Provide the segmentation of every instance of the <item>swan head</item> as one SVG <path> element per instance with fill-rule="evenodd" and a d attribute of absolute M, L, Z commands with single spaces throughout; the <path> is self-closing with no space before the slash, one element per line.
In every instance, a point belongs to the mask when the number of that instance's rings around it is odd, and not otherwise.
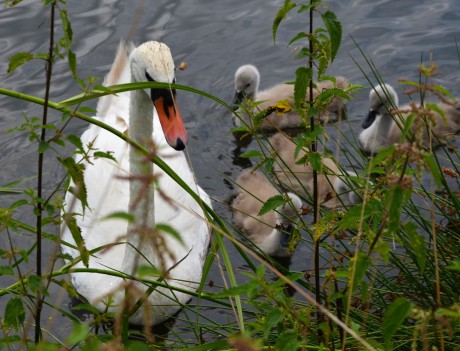
<path fill-rule="evenodd" d="M 148 82 L 175 83 L 174 62 L 169 47 L 163 43 L 154 41 L 150 41 L 142 44 L 133 50 L 130 56 L 130 63 L 132 79 L 133 82 Z M 183 150 L 187 143 L 188 138 L 182 118 L 176 103 L 176 90 L 171 88 L 147 89 L 143 91 L 149 96 L 153 103 L 158 114 L 161 125 L 166 139 L 169 145 L 177 150 Z"/>
<path fill-rule="evenodd" d="M 294 228 L 293 222 L 295 221 L 299 214 L 301 210 L 302 206 L 302 200 L 295 194 L 290 192 L 286 194 L 289 196 L 290 200 L 282 206 L 277 208 L 277 211 L 275 211 L 275 221 L 277 230 L 281 233 L 280 239 L 280 243 L 281 247 L 286 248 L 288 247 Z"/>
<path fill-rule="evenodd" d="M 369 94 L 369 112 L 362 124 L 362 127 L 365 129 L 371 126 L 375 120 L 377 116 L 381 116 L 387 114 L 390 109 L 395 106 L 397 107 L 399 103 L 398 97 L 396 92 L 392 86 L 388 84 L 381 84 L 383 85 L 378 85 L 372 89 Z"/>
<path fill-rule="evenodd" d="M 238 105 L 242 103 L 245 97 L 254 100 L 256 97 L 260 80 L 260 75 L 258 70 L 255 66 L 247 64 L 249 65 L 244 65 L 238 68 L 235 74 L 235 95 L 233 101 L 233 108 L 235 111 L 238 109 Z"/>

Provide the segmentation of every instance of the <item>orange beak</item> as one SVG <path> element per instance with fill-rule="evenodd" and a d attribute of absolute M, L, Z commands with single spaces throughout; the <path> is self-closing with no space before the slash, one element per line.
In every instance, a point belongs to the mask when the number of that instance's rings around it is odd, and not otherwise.
<path fill-rule="evenodd" d="M 175 96 L 171 99 L 158 96 L 153 102 L 159 117 L 160 123 L 162 127 L 166 140 L 171 147 L 179 151 L 185 149 L 188 139 L 187 133 L 179 110 L 178 109 Z"/>

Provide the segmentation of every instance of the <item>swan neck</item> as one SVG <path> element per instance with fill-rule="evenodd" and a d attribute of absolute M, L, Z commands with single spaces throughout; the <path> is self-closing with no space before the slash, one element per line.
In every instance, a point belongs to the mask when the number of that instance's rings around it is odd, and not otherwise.
<path fill-rule="evenodd" d="M 129 149 L 130 187 L 129 211 L 134 218 L 130 223 L 128 227 L 127 243 L 125 254 L 122 265 L 123 271 L 134 274 L 140 262 L 140 251 L 144 257 L 154 257 L 154 249 L 148 239 L 154 229 L 155 224 L 154 209 L 154 189 L 152 184 L 153 166 L 147 158 L 132 146 Z M 148 95 L 142 90 L 132 90 L 130 98 L 129 137 L 145 147 L 150 148 L 152 143 L 153 123 L 153 115 L 154 117 L 153 105 Z"/>

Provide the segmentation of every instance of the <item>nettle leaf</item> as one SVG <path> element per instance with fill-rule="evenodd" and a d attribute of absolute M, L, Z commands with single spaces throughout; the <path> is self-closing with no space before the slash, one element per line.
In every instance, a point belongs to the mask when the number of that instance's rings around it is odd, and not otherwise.
<path fill-rule="evenodd" d="M 263 157 L 263 153 L 259 151 L 255 150 L 249 150 L 240 155 L 240 157 L 244 158 L 248 158 L 257 157 L 262 159 Z"/>
<path fill-rule="evenodd" d="M 299 110 L 306 100 L 307 96 L 307 88 L 312 78 L 312 69 L 305 67 L 299 67 L 296 71 L 296 78 L 294 86 L 294 102 L 295 108 Z"/>
<path fill-rule="evenodd" d="M 172 236 L 173 237 L 182 244 L 183 244 L 183 241 L 179 232 L 169 225 L 165 224 L 156 224 L 156 229 L 167 234 Z"/>
<path fill-rule="evenodd" d="M 385 199 L 385 203 L 388 213 L 389 218 L 388 227 L 389 232 L 392 233 L 398 232 L 400 228 L 400 221 L 401 213 L 403 209 L 404 199 L 404 191 L 398 184 L 389 189 L 386 195 Z"/>
<path fill-rule="evenodd" d="M 74 213 L 65 213 L 63 217 L 64 220 L 71 233 L 80 254 L 81 259 L 83 264 L 88 268 L 89 262 L 89 252 L 87 249 L 79 227 L 78 226 L 75 217 Z"/>
<path fill-rule="evenodd" d="M 293 43 L 301 39 L 308 37 L 308 34 L 304 32 L 300 32 L 293 38 L 292 38 L 288 44 L 289 47 L 292 43 Z"/>
<path fill-rule="evenodd" d="M 322 16 L 322 18 L 330 37 L 331 62 L 334 60 L 339 49 L 341 44 L 342 32 L 342 28 L 341 24 L 334 13 L 330 11 L 326 11 Z"/>
<path fill-rule="evenodd" d="M 411 245 L 412 251 L 415 255 L 416 262 L 420 270 L 420 273 L 423 274 L 424 272 L 426 261 L 426 249 L 425 240 L 424 236 L 417 232 L 417 225 L 412 222 L 407 222 L 404 226 L 407 236 Z"/>
<path fill-rule="evenodd" d="M 260 210 L 258 214 L 258 216 L 262 216 L 270 211 L 274 210 L 279 207 L 283 206 L 286 202 L 286 198 L 284 196 L 280 195 L 275 195 L 267 200 L 263 205 Z"/>
<path fill-rule="evenodd" d="M 297 6 L 297 4 L 292 2 L 289 0 L 285 0 L 285 2 L 281 8 L 279 10 L 275 17 L 272 28 L 272 33 L 274 41 L 275 43 L 276 41 L 276 36 L 277 30 L 281 22 L 287 15 L 291 10 Z"/>
<path fill-rule="evenodd" d="M 369 256 L 364 253 L 360 252 L 350 260 L 349 273 L 349 285 L 351 286 L 350 293 L 356 290 L 360 285 L 364 278 L 366 273 L 372 262 Z"/>
<path fill-rule="evenodd" d="M 402 297 L 398 297 L 388 306 L 383 316 L 382 334 L 386 348 L 387 350 L 390 345 L 391 339 L 395 333 L 400 327 L 411 311 L 412 310 L 412 306 L 411 302 L 406 299 Z"/>
<path fill-rule="evenodd" d="M 310 162 L 311 166 L 312 164 L 313 169 L 319 172 L 322 170 L 322 158 L 320 153 L 316 152 L 310 152 L 309 156 Z"/>
<path fill-rule="evenodd" d="M 86 186 L 84 180 L 84 176 L 83 172 L 85 168 L 83 164 L 77 164 L 73 158 L 69 157 L 64 159 L 58 158 L 58 159 L 62 164 L 71 178 L 76 187 L 68 189 L 80 200 L 84 210 L 84 208 L 88 207 L 87 196 L 87 191 Z"/>
<path fill-rule="evenodd" d="M 75 323 L 72 329 L 70 334 L 67 338 L 66 341 L 66 345 L 74 345 L 86 340 L 90 332 L 90 328 L 89 324 L 85 323 Z"/>
<path fill-rule="evenodd" d="M 93 156 L 96 158 L 100 157 L 101 158 L 106 158 L 114 161 L 117 162 L 116 158 L 113 156 L 111 152 L 107 152 L 97 151 L 95 152 L 94 152 Z"/>
<path fill-rule="evenodd" d="M 77 69 L 77 58 L 75 53 L 69 49 L 67 53 L 68 59 L 69 67 L 71 71 L 73 78 L 77 78 L 76 67 Z"/>
<path fill-rule="evenodd" d="M 65 40 L 66 38 L 67 45 L 71 46 L 70 45 L 73 39 L 73 32 L 69 18 L 67 9 L 61 9 L 60 11 L 60 15 L 62 22 L 63 29 Z M 68 48 L 68 46 L 65 47 Z"/>
<path fill-rule="evenodd" d="M 430 172 L 434 179 L 438 188 L 442 188 L 442 176 L 438 163 L 437 163 L 433 154 L 426 152 L 424 155 L 425 161 L 428 166 L 430 170 Z"/>
<path fill-rule="evenodd" d="M 9 61 L 9 65 L 7 70 L 7 74 L 11 73 L 19 67 L 24 64 L 34 59 L 34 55 L 30 53 L 24 52 L 20 52 L 10 57 Z"/>
<path fill-rule="evenodd" d="M 4 320 L 4 324 L 6 328 L 12 327 L 17 331 L 24 322 L 26 317 L 24 306 L 22 301 L 18 296 L 9 300 L 5 308 Z"/>

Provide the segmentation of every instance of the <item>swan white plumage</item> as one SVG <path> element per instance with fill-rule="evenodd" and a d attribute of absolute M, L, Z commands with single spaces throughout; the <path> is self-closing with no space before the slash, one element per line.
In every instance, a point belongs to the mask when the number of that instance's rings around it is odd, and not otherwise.
<path fill-rule="evenodd" d="M 281 193 L 270 183 L 265 175 L 256 171 L 244 170 L 236 180 L 236 184 L 238 188 L 238 193 L 232 204 L 235 223 L 250 240 L 262 251 L 269 256 L 280 257 L 286 257 L 290 255 L 288 248 L 289 241 L 293 226 L 301 211 L 302 203 L 299 197 L 291 192 L 287 194 L 291 200 L 274 211 L 270 211 L 261 216 L 257 216 L 263 204 L 270 198 Z"/>
<path fill-rule="evenodd" d="M 359 140 L 362 150 L 369 153 L 377 153 L 381 147 L 389 146 L 401 141 L 402 131 L 394 119 L 397 119 L 402 128 L 405 119 L 410 113 L 402 113 L 394 116 L 389 110 L 394 107 L 399 108 L 399 101 L 397 93 L 391 85 L 387 84 L 381 84 L 370 90 L 369 97 L 369 112 L 362 124 L 364 130 L 360 133 Z M 433 132 L 438 138 L 449 137 L 460 131 L 460 103 L 456 102 L 453 106 L 445 103 L 439 103 L 438 106 L 444 113 L 444 117 L 435 111 L 431 111 L 436 122 L 432 127 Z M 425 129 L 423 132 L 424 143 L 427 141 L 427 134 Z M 400 107 L 401 110 L 411 110 L 410 106 Z M 411 127 L 414 129 L 414 122 Z"/>
<path fill-rule="evenodd" d="M 294 84 L 278 84 L 259 92 L 260 74 L 257 68 L 253 65 L 248 65 L 239 66 L 235 74 L 235 95 L 233 101 L 233 106 L 234 110 L 238 110 L 238 105 L 242 103 L 245 98 L 259 102 L 254 109 L 256 113 L 276 104 L 282 100 L 286 100 L 293 106 Z M 297 127 L 301 121 L 301 117 L 292 109 L 281 116 L 277 115 L 274 111 L 266 117 L 262 123 L 262 128 L 267 129 L 280 129 Z M 320 123 L 328 123 L 331 119 L 331 114 L 336 114 L 339 118 L 343 118 L 345 111 L 345 107 L 342 99 L 338 97 L 334 97 L 326 109 L 319 117 Z M 324 90 L 333 88 L 334 86 L 340 88 L 345 88 L 349 85 L 343 77 L 335 77 L 335 83 L 329 80 L 317 82 L 314 91 L 314 97 Z M 239 113 L 239 117 L 234 115 L 234 121 L 237 126 L 241 126 L 248 123 L 248 115 L 245 113 Z"/>
<path fill-rule="evenodd" d="M 84 178 L 86 184 L 89 208 L 83 209 L 80 201 L 69 190 L 65 197 L 65 212 L 76 212 L 76 221 L 88 250 L 106 247 L 89 258 L 89 267 L 136 275 L 136 266 L 149 265 L 169 270 L 167 284 L 187 290 L 195 290 L 202 277 L 202 269 L 208 249 L 210 230 L 201 207 L 193 198 L 165 173 L 148 161 L 121 139 L 92 124 L 80 137 L 84 145 L 92 144 L 89 154 L 90 162 L 77 155 L 76 159 L 85 165 Z M 156 146 L 157 154 L 210 206 L 209 196 L 197 185 L 184 153 L 172 149 L 168 144 L 179 150 L 185 147 L 187 137 L 175 99 L 175 89 L 151 89 L 127 92 L 106 96 L 99 100 L 97 118 L 123 132 L 128 132 L 130 137 L 147 147 Z M 165 44 L 157 42 L 147 42 L 136 48 L 130 43 L 121 42 L 113 65 L 105 81 L 105 85 L 152 81 L 174 83 L 174 65 L 169 48 Z M 125 281 L 117 277 L 102 274 L 78 272 L 71 274 L 72 282 L 77 291 L 100 310 L 104 311 L 110 295 L 112 300 L 109 311 L 114 311 L 125 302 Z M 149 324 L 159 324 L 174 315 L 190 298 L 189 294 L 165 288 L 158 288 L 148 296 L 149 315 L 145 321 Z M 182 243 L 171 235 L 154 231 L 155 223 L 167 224 L 180 234 Z M 149 286 L 136 282 L 129 287 L 133 287 L 128 303 L 134 303 Z M 116 212 L 133 213 L 135 220 L 129 224 L 124 220 L 105 217 Z M 129 320 L 134 324 L 144 324 L 145 310 L 142 306 Z M 76 245 L 72 235 L 67 226 L 62 224 L 62 240 Z M 111 152 L 117 162 L 106 158 L 94 157 L 94 151 Z M 74 257 L 79 256 L 79 251 L 62 244 L 63 252 Z M 138 181 L 142 177 L 158 180 L 155 189 L 146 182 Z M 83 264 L 79 261 L 74 267 L 83 268 Z M 150 277 L 153 281 L 159 277 Z"/>
<path fill-rule="evenodd" d="M 275 176 L 285 188 L 290 189 L 296 193 L 306 197 L 313 197 L 313 169 L 311 164 L 299 164 L 295 162 L 306 155 L 307 150 L 301 150 L 298 154 L 297 158 L 294 158 L 296 154 L 296 144 L 284 134 L 280 133 L 276 133 L 269 139 L 269 143 L 276 155 L 275 162 L 273 169 Z M 334 208 L 356 204 L 361 201 L 359 197 L 354 190 L 350 189 L 350 182 L 345 180 L 347 177 L 352 176 L 356 177 L 356 172 L 341 170 L 332 158 L 322 158 L 323 172 L 319 173 L 317 177 L 318 191 L 318 196 L 321 206 L 328 208 Z"/>

